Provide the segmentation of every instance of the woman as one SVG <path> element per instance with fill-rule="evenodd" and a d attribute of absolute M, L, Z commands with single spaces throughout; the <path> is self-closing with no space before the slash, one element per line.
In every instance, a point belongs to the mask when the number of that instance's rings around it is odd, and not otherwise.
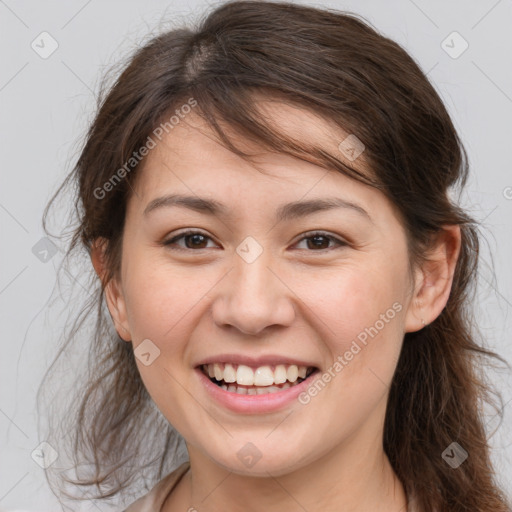
<path fill-rule="evenodd" d="M 468 307 L 478 261 L 478 234 L 473 220 L 451 200 L 451 189 L 464 184 L 468 171 L 467 156 L 442 101 L 410 55 L 355 15 L 282 3 L 234 1 L 217 7 L 196 29 L 170 30 L 139 49 L 101 104 L 73 173 L 67 179 L 78 187 L 79 221 L 69 251 L 85 245 L 98 278 L 97 323 L 89 361 L 90 374 L 73 401 L 81 406 L 68 420 L 74 427 L 75 463 L 91 462 L 92 470 L 67 481 L 82 486 L 97 485 L 100 499 L 113 496 L 142 477 L 151 479 L 147 493 L 129 501 L 127 511 L 221 510 L 506 511 L 506 498 L 495 482 L 479 402 L 492 399 L 479 371 L 483 356 L 496 356 L 475 341 Z M 187 460 L 177 464 L 181 440 L 186 444 Z"/>

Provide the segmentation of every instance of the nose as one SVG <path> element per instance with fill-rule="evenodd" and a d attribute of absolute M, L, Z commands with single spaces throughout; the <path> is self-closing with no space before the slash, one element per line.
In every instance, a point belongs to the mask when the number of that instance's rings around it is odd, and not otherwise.
<path fill-rule="evenodd" d="M 231 326 L 244 334 L 257 335 L 270 326 L 290 326 L 295 318 L 295 310 L 293 304 L 293 293 L 276 271 L 272 269 L 271 261 L 264 252 L 254 261 L 249 263 L 237 254 L 234 255 L 234 266 L 216 288 L 218 293 L 212 304 L 212 315 L 215 322 L 219 327 Z"/>

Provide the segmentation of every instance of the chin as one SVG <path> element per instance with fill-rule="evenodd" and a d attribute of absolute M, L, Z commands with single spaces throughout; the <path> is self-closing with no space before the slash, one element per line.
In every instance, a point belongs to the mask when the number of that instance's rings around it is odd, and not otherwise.
<path fill-rule="evenodd" d="M 277 454 L 274 450 L 258 450 L 253 443 L 247 442 L 242 449 L 233 452 L 231 456 L 211 457 L 212 461 L 226 470 L 241 476 L 262 477 L 266 478 L 270 476 L 277 477 L 288 474 L 298 469 L 304 465 L 304 461 L 294 460 L 298 450 L 295 450 L 291 453 L 286 452 Z"/>

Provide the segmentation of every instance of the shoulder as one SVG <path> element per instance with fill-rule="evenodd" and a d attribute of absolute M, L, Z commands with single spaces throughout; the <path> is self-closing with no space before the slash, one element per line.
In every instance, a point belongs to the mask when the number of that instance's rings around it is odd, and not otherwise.
<path fill-rule="evenodd" d="M 160 512 L 163 503 L 168 495 L 179 481 L 182 476 L 186 473 L 190 466 L 190 462 L 186 461 L 156 484 L 149 492 L 138 499 L 129 506 L 124 512 Z"/>

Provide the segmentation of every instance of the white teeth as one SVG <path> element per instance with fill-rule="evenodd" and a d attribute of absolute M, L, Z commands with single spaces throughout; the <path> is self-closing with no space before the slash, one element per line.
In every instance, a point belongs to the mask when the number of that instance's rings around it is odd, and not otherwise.
<path fill-rule="evenodd" d="M 229 383 L 233 383 L 236 382 L 236 372 L 232 365 L 230 364 L 225 364 L 224 367 L 224 374 L 223 378 L 225 382 Z"/>
<path fill-rule="evenodd" d="M 293 383 L 294 382 L 297 380 L 298 376 L 298 368 L 296 365 L 292 365 L 288 368 L 287 373 L 287 380 Z"/>
<path fill-rule="evenodd" d="M 237 369 L 236 376 L 236 382 L 241 385 L 247 385 L 249 386 L 254 385 L 254 374 L 253 370 L 249 367 L 244 365 L 239 365 Z"/>
<path fill-rule="evenodd" d="M 206 374 L 211 378 L 215 377 L 216 381 L 224 381 L 224 384 L 231 384 L 245 386 L 253 386 L 266 387 L 278 385 L 286 383 L 295 383 L 300 378 L 305 380 L 308 368 L 304 366 L 276 364 L 274 371 L 270 365 L 261 366 L 253 370 L 250 366 L 225 363 L 214 363 L 203 366 Z"/>
<path fill-rule="evenodd" d="M 254 386 L 269 386 L 274 384 L 274 373 L 269 366 L 264 366 L 256 369 L 254 373 Z"/>
<path fill-rule="evenodd" d="M 223 380 L 223 371 L 219 364 L 215 363 L 214 366 L 214 376 L 216 380 Z"/>
<path fill-rule="evenodd" d="M 274 385 L 265 387 L 255 387 L 249 388 L 241 386 L 230 384 L 229 386 L 226 384 L 222 384 L 220 387 L 224 390 L 235 393 L 239 394 L 258 395 L 264 394 L 275 393 L 292 387 L 292 385 L 289 381 L 279 387 Z"/>
<path fill-rule="evenodd" d="M 287 370 L 285 366 L 283 365 L 277 365 L 275 370 L 274 373 L 274 380 L 275 384 L 278 384 L 285 383 L 287 379 Z"/>

